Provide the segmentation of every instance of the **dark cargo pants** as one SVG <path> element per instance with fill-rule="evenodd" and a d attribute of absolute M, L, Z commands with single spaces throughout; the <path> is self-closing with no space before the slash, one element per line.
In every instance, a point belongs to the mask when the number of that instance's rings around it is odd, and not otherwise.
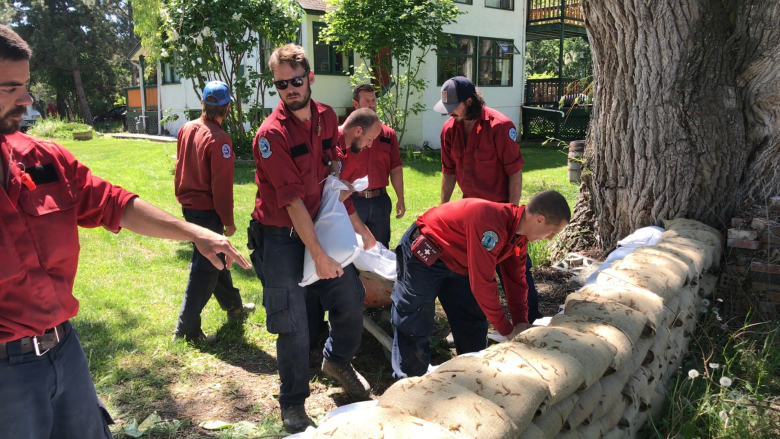
<path fill-rule="evenodd" d="M 359 197 L 357 194 L 353 194 L 350 198 L 359 217 L 367 226 L 377 241 L 382 243 L 385 247 L 389 248 L 389 243 L 391 235 L 390 223 L 392 211 L 392 201 L 386 192 L 376 197 L 372 198 Z"/>

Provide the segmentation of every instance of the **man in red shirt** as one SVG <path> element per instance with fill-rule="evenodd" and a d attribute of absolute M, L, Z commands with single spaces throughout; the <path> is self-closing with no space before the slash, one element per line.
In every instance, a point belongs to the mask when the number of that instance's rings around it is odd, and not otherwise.
<path fill-rule="evenodd" d="M 175 218 L 142 200 L 135 195 L 94 175 L 68 151 L 58 144 L 27 136 L 19 132 L 22 115 L 32 100 L 27 90 L 31 52 L 27 44 L 8 27 L 0 25 L 0 246 L 3 250 L 0 260 L 0 424 L 3 438 L 44 438 L 53 437 L 95 439 L 112 437 L 107 425 L 112 421 L 96 394 L 85 355 L 75 330 L 68 320 L 76 316 L 80 304 L 72 294 L 79 253 L 78 227 L 103 227 L 116 233 L 124 228 L 146 236 L 193 242 L 200 252 L 217 267 L 224 267 L 218 255 L 223 254 L 246 268 L 251 267 L 225 237 Z"/>
<path fill-rule="evenodd" d="M 386 188 L 391 181 L 397 197 L 396 210 L 396 219 L 404 217 L 405 209 L 403 178 L 403 170 L 397 137 L 393 129 L 383 124 L 380 135 L 376 137 L 370 148 L 362 152 L 342 149 L 343 157 L 341 171 L 341 178 L 350 182 L 368 175 L 369 186 L 368 190 L 353 193 L 350 198 L 360 218 L 368 227 L 377 240 L 388 248 L 391 234 L 390 225 L 392 206 Z M 357 109 L 366 108 L 376 112 L 377 99 L 374 86 L 370 84 L 360 84 L 353 91 L 353 106 Z"/>
<path fill-rule="evenodd" d="M 395 330 L 392 357 L 393 376 L 397 379 L 426 374 L 430 361 L 429 339 L 435 319 L 435 301 L 437 296 L 450 323 L 458 355 L 485 349 L 489 321 L 499 333 L 511 339 L 528 327 L 527 285 L 525 278 L 525 262 L 528 242 L 550 239 L 567 225 L 570 219 L 570 210 L 564 196 L 554 191 L 545 191 L 534 196 L 526 207 L 510 203 L 496 203 L 476 198 L 467 198 L 435 207 L 419 217 L 403 236 L 396 251 L 398 258 L 398 275 L 393 291 L 391 317 Z M 501 306 L 495 279 L 496 264 L 501 266 L 504 276 L 504 286 L 511 322 Z"/>
<path fill-rule="evenodd" d="M 319 210 L 324 181 L 330 173 L 338 174 L 338 160 L 334 159 L 338 137 L 337 117 L 332 108 L 311 100 L 311 86 L 315 78 L 302 47 L 290 43 L 274 51 L 268 61 L 280 99 L 277 107 L 262 124 L 255 137 L 253 146 L 258 191 L 249 234 L 249 245 L 256 272 L 263 285 L 263 304 L 266 310 L 266 326 L 269 333 L 277 334 L 277 359 L 281 386 L 279 400 L 284 428 L 293 434 L 314 425 L 305 412 L 304 403 L 309 394 L 309 340 L 307 296 L 310 292 L 317 296 L 324 309 L 328 311 L 331 330 L 323 351 L 322 374 L 338 381 L 353 398 L 368 397 L 370 387 L 363 377 L 351 366 L 351 360 L 359 348 L 362 331 L 362 315 L 365 290 L 352 263 L 344 267 L 325 253 L 314 231 L 313 220 Z M 345 204 L 355 231 L 362 236 L 365 248 L 372 248 L 377 241 L 349 204 Z M 303 277 L 304 254 L 306 249 L 311 253 L 320 280 L 307 287 L 298 286 Z M 370 132 L 373 124 L 362 128 Z"/>
<path fill-rule="evenodd" d="M 524 163 L 517 140 L 517 131 L 511 120 L 497 110 L 487 107 L 483 98 L 469 79 L 458 75 L 445 82 L 441 90 L 441 100 L 435 105 L 434 110 L 452 117 L 444 123 L 441 134 L 442 183 L 441 196 L 442 205 L 450 200 L 456 181 L 465 198 L 480 198 L 495 202 L 519 204 L 522 191 L 522 167 Z M 538 294 L 531 272 L 532 262 L 529 256 L 526 260 L 528 287 L 529 321 L 542 317 L 538 309 Z M 498 270 L 500 279 L 503 274 Z"/>
<path fill-rule="evenodd" d="M 227 85 L 219 81 L 210 81 L 204 88 L 202 95 L 202 113 L 200 118 L 186 123 L 178 133 L 175 178 L 175 194 L 182 207 L 183 216 L 188 221 L 217 233 L 232 236 L 236 230 L 233 213 L 234 154 L 230 137 L 221 127 L 228 114 L 232 99 Z M 201 331 L 201 313 L 213 293 L 221 307 L 227 314 L 228 321 L 239 320 L 256 309 L 253 303 L 243 304 L 239 290 L 234 287 L 229 269 L 218 270 L 193 247 L 190 273 L 175 332 L 175 337 L 182 337 L 189 341 L 199 340 L 212 340 Z"/>

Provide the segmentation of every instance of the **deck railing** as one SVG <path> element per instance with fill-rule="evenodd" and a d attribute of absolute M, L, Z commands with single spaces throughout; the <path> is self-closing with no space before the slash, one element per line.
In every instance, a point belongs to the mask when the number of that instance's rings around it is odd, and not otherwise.
<path fill-rule="evenodd" d="M 140 112 L 142 104 L 141 101 L 141 93 L 139 87 L 130 87 L 126 89 L 127 95 L 127 100 L 128 112 Z M 158 91 L 157 87 L 145 87 L 145 91 L 146 111 L 156 111 L 158 104 Z"/>
<path fill-rule="evenodd" d="M 548 106 L 553 105 L 557 107 L 560 98 L 558 94 L 559 92 L 559 82 L 558 78 L 551 78 L 547 79 L 535 79 L 526 81 L 525 96 L 525 105 L 540 106 Z M 563 88 L 563 96 L 582 94 L 583 86 L 580 79 L 568 78 L 562 78 Z"/>
<path fill-rule="evenodd" d="M 584 22 L 581 5 L 581 0 L 527 0 L 527 25 L 533 25 L 554 24 L 563 22 L 566 24 L 582 26 Z"/>

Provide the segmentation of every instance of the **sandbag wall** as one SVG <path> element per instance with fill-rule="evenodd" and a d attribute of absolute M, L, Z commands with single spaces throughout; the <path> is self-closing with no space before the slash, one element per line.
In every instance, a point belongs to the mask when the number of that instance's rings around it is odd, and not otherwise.
<path fill-rule="evenodd" d="M 679 368 L 687 351 L 690 337 L 695 332 L 702 299 L 713 293 L 716 277 L 710 274 L 719 264 L 724 239 L 718 231 L 696 221 L 679 219 L 665 222 L 666 231 L 656 245 L 643 247 L 599 273 L 596 283 L 585 287 L 567 298 L 564 313 L 553 318 L 549 326 L 532 328 L 520 334 L 515 340 L 494 345 L 481 352 L 458 357 L 448 361 L 426 376 L 401 380 L 393 384 L 379 399 L 377 406 L 340 415 L 321 423 L 314 438 L 393 438 L 546 439 L 635 438 L 653 410 L 661 411 L 669 379 Z"/>

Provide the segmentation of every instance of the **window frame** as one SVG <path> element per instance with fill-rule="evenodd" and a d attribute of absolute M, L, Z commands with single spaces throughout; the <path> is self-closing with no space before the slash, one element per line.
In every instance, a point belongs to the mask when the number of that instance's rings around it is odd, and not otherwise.
<path fill-rule="evenodd" d="M 172 63 L 167 63 L 163 62 L 161 65 L 162 75 L 161 73 L 162 82 L 161 80 L 162 85 L 167 85 L 180 84 L 182 79 L 178 76 Z M 167 80 L 167 74 L 170 70 L 170 81 Z"/>
<path fill-rule="evenodd" d="M 354 52 L 350 50 L 350 53 L 337 52 L 335 47 L 335 43 L 327 43 L 328 51 L 328 69 L 327 71 L 320 68 L 319 64 L 315 58 L 317 42 L 318 30 L 327 28 L 327 24 L 324 22 L 316 21 L 312 23 L 312 53 L 311 60 L 312 64 L 311 69 L 314 73 L 320 75 L 343 76 L 348 76 L 354 74 Z M 348 68 L 346 70 L 338 71 L 334 69 L 336 54 L 341 53 L 345 60 Z"/>
<path fill-rule="evenodd" d="M 514 81 L 514 55 L 510 55 L 506 58 L 502 58 L 498 52 L 501 51 L 498 42 L 511 42 L 514 46 L 514 41 L 509 39 L 489 37 L 480 37 L 479 40 L 477 50 L 477 75 L 475 85 L 479 87 L 513 87 Z M 495 84 L 483 85 L 485 84 L 480 84 L 479 69 L 480 71 L 479 64 L 482 59 L 488 59 L 493 60 L 492 78 L 496 78 L 498 62 L 505 59 L 509 59 L 510 63 L 510 71 L 509 80 L 507 85 Z M 479 53 L 479 45 L 483 40 L 492 41 L 491 48 L 492 54 L 489 56 L 484 56 Z"/>
<path fill-rule="evenodd" d="M 501 10 L 514 11 L 515 1 L 516 0 L 507 0 L 511 3 L 509 8 L 505 8 L 498 6 L 499 7 L 493 6 L 489 6 L 488 3 L 489 0 L 485 0 L 485 6 L 486 8 L 495 9 Z M 497 0 L 499 3 L 503 0 Z"/>
<path fill-rule="evenodd" d="M 453 3 L 459 4 L 472 5 L 473 5 L 473 0 L 453 0 Z"/>
<path fill-rule="evenodd" d="M 473 65 L 470 79 L 475 78 L 478 71 L 478 48 L 479 38 L 478 36 L 459 34 L 446 34 L 454 39 L 465 38 L 474 39 L 474 53 L 470 55 L 465 55 L 457 53 L 457 44 L 455 49 L 456 53 L 447 53 L 437 49 L 437 85 L 442 86 L 443 84 L 438 77 L 439 68 L 439 58 L 442 57 L 455 58 L 457 63 L 457 58 L 471 58 L 473 62 Z"/>

